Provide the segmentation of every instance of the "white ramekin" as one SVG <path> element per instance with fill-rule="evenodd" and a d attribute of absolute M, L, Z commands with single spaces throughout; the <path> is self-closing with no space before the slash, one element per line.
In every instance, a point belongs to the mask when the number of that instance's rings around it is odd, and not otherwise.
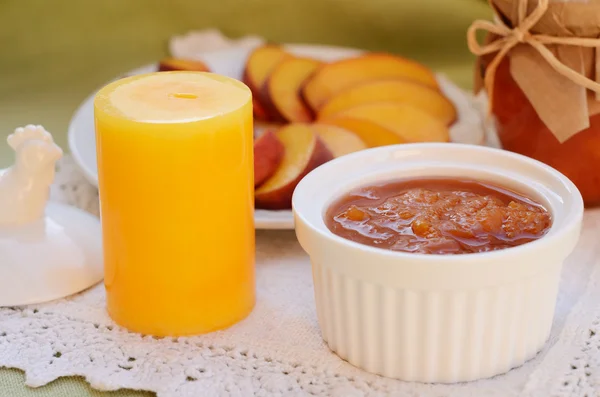
<path fill-rule="evenodd" d="M 483 147 L 445 143 L 441 144 L 407 144 L 372 149 L 344 156 L 319 167 L 304 178 L 296 188 L 293 199 L 296 232 L 300 243 L 311 258 L 318 318 L 323 337 L 334 352 L 352 364 L 369 372 L 409 381 L 452 383 L 490 377 L 510 370 L 536 355 L 548 338 L 553 319 L 562 262 L 573 251 L 580 233 L 583 211 L 581 195 L 571 181 L 554 169 L 537 161 L 505 151 Z M 516 247 L 487 253 L 459 255 L 430 255 L 395 252 L 359 244 L 335 235 L 329 231 L 324 222 L 324 213 L 332 202 L 353 188 L 387 180 L 436 176 L 467 178 L 491 182 L 520 192 L 544 204 L 552 215 L 553 223 L 547 235 L 536 241 Z"/>

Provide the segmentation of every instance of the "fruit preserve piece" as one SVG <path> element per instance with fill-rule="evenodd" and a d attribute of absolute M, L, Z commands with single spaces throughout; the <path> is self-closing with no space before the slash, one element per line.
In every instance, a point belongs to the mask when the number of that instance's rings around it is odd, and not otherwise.
<path fill-rule="evenodd" d="M 517 193 L 482 182 L 467 180 L 439 179 L 416 179 L 393 182 L 356 189 L 339 200 L 328 209 L 325 220 L 328 227 L 334 234 L 364 244 L 396 251 L 430 254 L 462 254 L 492 251 L 521 245 L 544 236 L 551 225 L 551 215 L 539 204 Z"/>
<path fill-rule="evenodd" d="M 529 101 L 510 74 L 510 60 L 506 57 L 500 64 L 496 72 L 495 79 L 493 105 L 493 112 L 495 116 L 498 135 L 503 148 L 537 159 L 557 169 L 573 181 L 580 191 L 587 207 L 600 205 L 600 114 L 590 117 L 590 127 L 576 134 L 561 144 L 542 121 Z"/>

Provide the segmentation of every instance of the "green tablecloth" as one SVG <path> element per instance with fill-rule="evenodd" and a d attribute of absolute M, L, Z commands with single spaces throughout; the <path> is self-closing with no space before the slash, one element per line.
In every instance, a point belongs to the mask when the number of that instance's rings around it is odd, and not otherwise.
<path fill-rule="evenodd" d="M 472 60 L 465 43 L 465 30 L 474 18 L 489 18 L 490 13 L 485 1 L 477 0 L 170 0 L 1 0 L 0 5 L 0 155 L 0 167 L 12 163 L 10 151 L 2 141 L 18 126 L 31 123 L 42 124 L 53 133 L 59 145 L 66 149 L 66 131 L 70 117 L 80 102 L 97 87 L 118 74 L 153 61 L 165 55 L 169 37 L 189 30 L 216 27 L 232 37 L 254 33 L 276 42 L 319 43 L 395 52 L 417 59 L 446 74 L 461 86 L 470 88 L 472 77 Z M 107 394 L 92 391 L 80 378 L 62 379 L 39 389 L 29 389 L 24 386 L 22 373 L 16 370 L 0 369 L 0 397 L 41 396 L 138 396 L 146 393 L 124 391 Z"/>

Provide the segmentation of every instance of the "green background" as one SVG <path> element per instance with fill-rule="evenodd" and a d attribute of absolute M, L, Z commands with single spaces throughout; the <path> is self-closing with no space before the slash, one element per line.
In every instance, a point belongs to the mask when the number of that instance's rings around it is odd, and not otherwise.
<path fill-rule="evenodd" d="M 155 61 L 166 54 L 168 37 L 195 29 L 216 27 L 232 38 L 248 34 L 257 34 L 275 42 L 328 44 L 394 52 L 416 59 L 447 75 L 462 87 L 470 88 L 472 81 L 472 58 L 465 44 L 465 31 L 474 18 L 490 18 L 490 12 L 484 0 L 181 0 L 0 0 L 0 167 L 12 163 L 12 155 L 3 141 L 15 128 L 27 124 L 43 124 L 54 136 L 59 145 L 67 149 L 66 132 L 71 115 L 82 100 L 106 81 L 126 71 Z M 135 396 L 148 394 L 128 391 L 101 393 L 93 391 L 79 378 L 60 379 L 45 387 L 32 390 L 24 386 L 22 372 L 12 369 L 0 369 L 0 396 Z"/>

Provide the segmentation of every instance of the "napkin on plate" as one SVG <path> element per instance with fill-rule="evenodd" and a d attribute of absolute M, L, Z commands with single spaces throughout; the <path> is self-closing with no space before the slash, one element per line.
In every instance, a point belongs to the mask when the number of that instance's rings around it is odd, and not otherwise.
<path fill-rule="evenodd" d="M 248 48 L 257 46 L 265 42 L 265 40 L 257 36 L 250 35 L 235 39 L 231 39 L 225 36 L 217 29 L 208 29 L 199 31 L 191 31 L 183 35 L 173 37 L 169 43 L 169 49 L 171 56 L 178 58 L 194 58 L 203 53 L 237 47 L 244 47 Z"/>

